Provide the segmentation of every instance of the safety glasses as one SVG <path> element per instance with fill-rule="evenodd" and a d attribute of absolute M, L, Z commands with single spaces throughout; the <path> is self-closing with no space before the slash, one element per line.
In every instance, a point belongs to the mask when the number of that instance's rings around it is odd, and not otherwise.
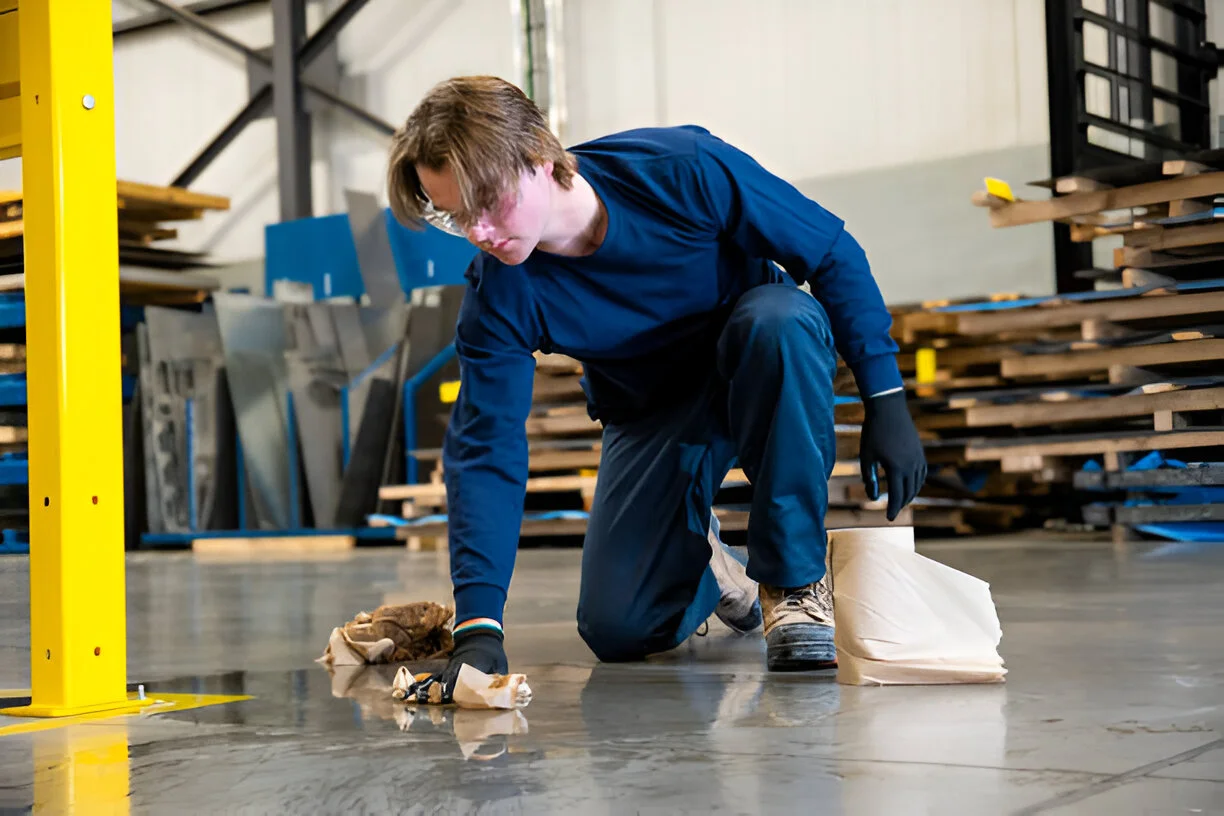
<path fill-rule="evenodd" d="M 456 217 L 450 212 L 436 208 L 430 199 L 422 193 L 421 197 L 424 205 L 422 217 L 425 222 L 444 232 L 457 237 L 466 238 L 467 232 Z"/>
<path fill-rule="evenodd" d="M 460 217 L 451 212 L 437 208 L 422 189 L 418 194 L 423 205 L 422 217 L 427 223 L 444 232 L 462 238 L 466 238 L 470 229 L 478 222 L 506 218 L 521 200 L 521 189 L 515 188 L 502 194 L 491 212 L 487 211 L 477 218 L 473 219 L 466 216 Z"/>

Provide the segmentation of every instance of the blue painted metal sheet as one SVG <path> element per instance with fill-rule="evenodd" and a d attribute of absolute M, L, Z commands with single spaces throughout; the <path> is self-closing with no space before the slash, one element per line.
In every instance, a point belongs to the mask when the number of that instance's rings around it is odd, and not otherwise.
<path fill-rule="evenodd" d="M 407 484 L 416 484 L 418 480 L 418 465 L 416 457 L 411 454 L 416 447 L 416 439 L 417 423 L 415 401 L 414 397 L 420 387 L 432 377 L 456 356 L 455 346 L 452 342 L 444 348 L 421 369 L 418 373 L 407 379 L 404 385 L 403 410 L 406 478 Z"/>
<path fill-rule="evenodd" d="M 271 298 L 276 280 L 286 280 L 311 284 L 315 299 L 320 300 L 332 297 L 351 296 L 359 299 L 364 291 L 354 240 L 347 215 L 339 214 L 268 225 L 265 229 L 265 295 Z"/>
<path fill-rule="evenodd" d="M 466 240 L 448 234 L 427 225 L 423 231 L 415 231 L 401 225 L 387 208 L 386 213 L 388 234 L 400 281 L 406 292 L 423 287 L 443 285 L 461 285 L 465 283 L 464 273 L 478 250 Z"/>

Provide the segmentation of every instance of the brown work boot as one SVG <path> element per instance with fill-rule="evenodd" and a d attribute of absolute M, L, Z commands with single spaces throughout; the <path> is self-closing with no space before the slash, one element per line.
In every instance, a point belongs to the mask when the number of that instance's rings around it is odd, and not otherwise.
<path fill-rule="evenodd" d="M 826 576 L 824 580 L 802 587 L 787 589 L 773 587 L 761 584 L 759 589 L 767 648 L 767 666 L 770 671 L 796 671 L 836 668 L 836 652 L 834 644 L 834 610 L 832 593 Z"/>

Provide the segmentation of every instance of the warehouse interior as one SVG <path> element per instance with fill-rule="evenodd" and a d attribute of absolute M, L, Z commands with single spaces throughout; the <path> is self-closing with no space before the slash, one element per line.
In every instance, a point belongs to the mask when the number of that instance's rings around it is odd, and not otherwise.
<path fill-rule="evenodd" d="M 1224 610 L 1224 230 L 1224 0 L 191 0 L 115 0 L 106 7 L 65 0 L 0 1 L 0 814 L 137 812 L 439 812 L 1224 813 L 1224 656 L 1217 618 Z M 457 333 L 478 287 L 466 278 L 483 253 L 473 240 L 396 218 L 388 188 L 389 145 L 423 97 L 451 77 L 498 77 L 520 88 L 566 148 L 639 128 L 705 127 L 842 221 L 863 249 L 892 325 L 887 329 L 926 477 L 916 497 L 895 514 L 864 473 L 874 402 L 854 366 L 839 358 L 819 408 L 836 456 L 809 464 L 824 498 L 837 661 L 816 671 L 777 671 L 760 625 L 742 633 L 706 607 L 693 635 L 636 660 L 600 659 L 575 610 L 595 578 L 582 575 L 617 429 L 592 416 L 587 377 L 600 360 L 537 347 L 525 423 L 523 501 L 504 619 L 492 621 L 508 665 L 467 701 L 425 699 L 462 639 L 456 609 L 456 491 L 445 466 L 456 405 L 470 413 Z M 712 475 L 707 552 L 753 561 L 767 479 L 745 452 Z M 691 503 L 675 514 L 705 541 Z M 608 574 L 604 594 L 634 596 Z"/>

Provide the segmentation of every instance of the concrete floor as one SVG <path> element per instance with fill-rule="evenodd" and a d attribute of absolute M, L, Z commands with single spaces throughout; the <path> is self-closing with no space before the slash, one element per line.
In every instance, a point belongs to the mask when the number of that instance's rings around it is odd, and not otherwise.
<path fill-rule="evenodd" d="M 154 692 L 193 691 L 255 695 L 247 702 L 0 737 L 0 812 L 103 812 L 106 797 L 142 812 L 274 813 L 443 812 L 687 812 L 864 814 L 1224 812 L 1224 592 L 1224 547 L 1192 551 L 1145 547 L 1119 558 L 1106 542 L 1033 538 L 930 543 L 923 553 L 991 582 L 1005 631 L 1001 649 L 1011 673 L 1002 687 L 862 688 L 839 686 L 830 674 L 768 675 L 760 637 L 736 638 L 713 622 L 710 634 L 646 665 L 597 665 L 574 631 L 579 551 L 523 551 L 510 596 L 508 649 L 513 669 L 528 672 L 536 697 L 521 716 L 432 710 L 412 717 L 372 689 L 382 681 L 376 670 L 335 682 L 315 661 L 332 627 L 380 603 L 449 598 L 445 566 L 435 554 L 377 550 L 306 561 L 213 562 L 178 554 L 133 554 L 128 569 L 130 678 Z M 28 685 L 28 572 L 25 558 L 0 558 L 0 689 Z"/>

